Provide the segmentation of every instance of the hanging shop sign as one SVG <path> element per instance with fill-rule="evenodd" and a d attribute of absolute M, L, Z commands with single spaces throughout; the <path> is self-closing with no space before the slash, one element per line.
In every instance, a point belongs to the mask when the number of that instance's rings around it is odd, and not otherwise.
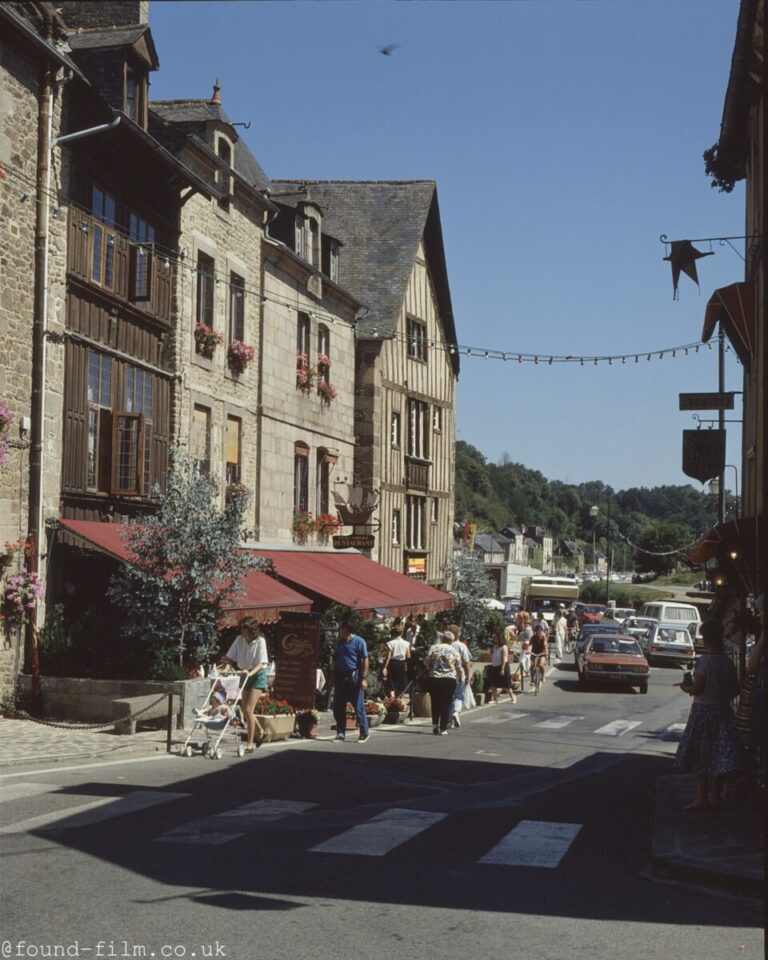
<path fill-rule="evenodd" d="M 712 429 L 714 430 L 683 430 L 683 454 L 682 471 L 688 476 L 698 480 L 703 483 L 722 473 L 725 465 L 725 430 Z"/>
<path fill-rule="evenodd" d="M 406 563 L 406 575 L 419 579 L 424 579 L 426 576 L 426 557 L 416 557 L 412 556 L 407 558 Z"/>
<path fill-rule="evenodd" d="M 734 410 L 734 392 L 709 392 L 707 393 L 679 393 L 679 407 L 680 411 L 701 410 Z"/>
<path fill-rule="evenodd" d="M 298 709 L 312 709 L 315 705 L 315 696 L 317 685 L 317 670 L 319 657 L 320 619 L 319 614 L 282 612 L 275 654 L 275 671 L 274 694 L 276 699 L 285 700 Z"/>

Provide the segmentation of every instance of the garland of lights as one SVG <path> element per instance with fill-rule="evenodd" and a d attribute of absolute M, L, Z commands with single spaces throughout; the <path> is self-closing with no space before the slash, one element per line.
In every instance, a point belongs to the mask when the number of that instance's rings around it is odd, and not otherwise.
<path fill-rule="evenodd" d="M 598 366 L 602 363 L 624 365 L 629 361 L 638 365 L 643 357 L 646 362 L 664 359 L 666 354 L 676 359 L 679 353 L 686 356 L 692 351 L 697 354 L 703 346 L 712 351 L 712 343 L 701 340 L 667 348 L 607 355 L 579 355 L 575 354 L 557 355 L 493 349 L 462 344 L 449 344 L 429 339 L 425 345 L 430 349 L 446 351 L 452 356 L 465 356 L 505 362 L 530 363 L 535 365 L 574 364 L 581 366 Z M 183 250 L 179 260 L 174 252 L 154 242 L 151 249 L 160 252 L 160 258 L 167 270 L 174 266 L 195 276 L 201 273 L 213 278 L 217 286 L 223 284 L 238 296 L 251 295 L 257 297 L 261 303 L 268 302 L 295 309 L 295 302 L 272 295 L 267 296 L 259 290 L 231 284 L 228 274 L 200 270 L 186 263 Z M 0 164 L 0 181 L 9 176 L 31 184 L 33 180 L 16 171 L 10 170 L 7 165 Z M 144 246 L 131 238 L 126 229 L 110 224 L 110 230 L 121 235 L 138 248 L 139 255 L 144 255 Z M 313 309 L 307 312 L 313 317 L 333 323 L 337 322 L 336 316 Z M 384 338 L 409 344 L 412 340 L 405 334 L 395 334 Z M 43 202 L 24 191 L 20 191 L 19 201 Z M 71 202 L 72 199 L 49 190 L 48 194 L 59 202 L 63 200 Z M 370 336 L 363 339 L 377 339 L 379 335 L 375 327 Z M 87 225 L 84 221 L 80 229 L 87 232 Z M 732 353 L 730 346 L 726 344 L 726 350 Z"/>

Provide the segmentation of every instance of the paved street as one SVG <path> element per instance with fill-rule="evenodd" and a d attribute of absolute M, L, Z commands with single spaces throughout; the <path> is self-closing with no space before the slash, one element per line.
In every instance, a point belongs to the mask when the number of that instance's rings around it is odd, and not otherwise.
<path fill-rule="evenodd" d="M 520 696 L 517 705 L 486 706 L 467 715 L 460 731 L 434 738 L 429 721 L 374 730 L 368 744 L 293 741 L 267 746 L 241 761 L 229 749 L 221 762 L 165 756 L 31 768 L 4 767 L 0 780 L 3 865 L 3 934 L 15 956 L 30 956 L 20 944 L 73 946 L 85 957 L 190 956 L 333 958 L 376 957 L 392 952 L 452 958 L 506 951 L 534 958 L 713 958 L 762 956 L 761 910 L 755 902 L 648 879 L 655 779 L 673 771 L 670 759 L 690 702 L 673 686 L 679 671 L 654 668 L 649 695 L 618 691 L 580 691 L 570 665 L 553 670 L 539 697 Z"/>

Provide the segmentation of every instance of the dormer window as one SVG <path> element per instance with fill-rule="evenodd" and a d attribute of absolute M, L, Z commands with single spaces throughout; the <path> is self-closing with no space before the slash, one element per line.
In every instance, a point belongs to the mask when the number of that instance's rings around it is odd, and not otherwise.
<path fill-rule="evenodd" d="M 339 244 L 335 241 L 331 241 L 329 248 L 329 255 L 328 276 L 332 282 L 338 282 L 339 252 Z"/>
<path fill-rule="evenodd" d="M 124 113 L 138 125 L 145 129 L 147 125 L 147 79 L 146 72 L 127 66 L 126 71 Z"/>
<path fill-rule="evenodd" d="M 233 152 L 230 143 L 222 137 L 219 137 L 217 145 L 217 154 L 220 159 L 222 164 L 217 173 L 217 185 L 222 195 L 217 201 L 219 208 L 227 212 L 230 210 L 232 190 L 232 178 L 231 173 Z"/>
<path fill-rule="evenodd" d="M 306 259 L 305 247 L 304 218 L 302 214 L 297 213 L 295 217 L 295 226 L 294 249 L 295 253 L 301 258 Z"/>
<path fill-rule="evenodd" d="M 309 234 L 306 254 L 306 258 L 314 267 L 319 267 L 320 259 L 320 233 L 318 221 L 313 218 L 309 218 L 308 222 L 309 228 Z"/>

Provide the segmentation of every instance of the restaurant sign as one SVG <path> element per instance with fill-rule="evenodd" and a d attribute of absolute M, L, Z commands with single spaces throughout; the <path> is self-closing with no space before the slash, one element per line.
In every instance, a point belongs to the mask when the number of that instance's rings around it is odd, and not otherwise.
<path fill-rule="evenodd" d="M 320 623 L 319 614 L 288 612 L 282 612 L 275 654 L 275 669 L 274 698 L 285 700 L 298 709 L 313 709 L 315 705 L 315 696 L 317 685 L 317 670 L 319 657 Z"/>
<path fill-rule="evenodd" d="M 407 558 L 406 563 L 406 573 L 407 575 L 417 579 L 426 579 L 426 557 L 418 557 L 412 556 Z"/>
<path fill-rule="evenodd" d="M 375 543 L 375 537 L 372 535 L 334 535 L 332 539 L 334 549 L 344 549 L 353 548 L 361 550 L 373 550 Z"/>
<path fill-rule="evenodd" d="M 722 473 L 725 462 L 725 430 L 697 430 L 683 430 L 683 459 L 682 468 L 685 475 L 698 480 L 703 483 Z"/>

